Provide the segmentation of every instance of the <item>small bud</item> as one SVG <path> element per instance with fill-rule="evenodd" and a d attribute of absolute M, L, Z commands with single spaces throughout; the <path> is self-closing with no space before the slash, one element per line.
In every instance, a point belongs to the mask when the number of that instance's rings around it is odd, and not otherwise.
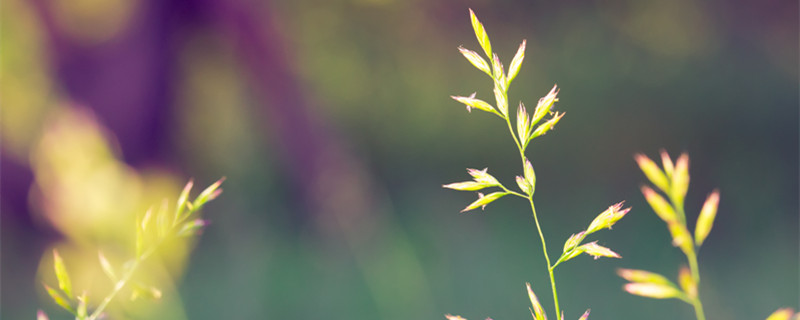
<path fill-rule="evenodd" d="M 674 284 L 665 277 L 659 274 L 647 271 L 642 270 L 626 269 L 618 269 L 617 274 L 621 277 L 628 281 L 640 283 L 646 283 L 662 285 L 666 285 L 674 287 Z"/>
<path fill-rule="evenodd" d="M 177 201 L 176 208 L 175 216 L 173 218 L 173 224 L 178 221 L 182 217 L 183 211 L 186 206 L 190 204 L 187 201 L 191 190 L 193 186 L 193 180 L 189 180 L 189 181 L 185 186 L 182 191 Z"/>
<path fill-rule="evenodd" d="M 495 86 L 493 90 L 495 96 L 497 107 L 500 112 L 503 116 L 504 119 L 508 117 L 508 101 L 505 92 L 504 93 L 501 87 Z"/>
<path fill-rule="evenodd" d="M 691 299 L 695 299 L 697 296 L 697 285 L 692 277 L 689 269 L 685 266 L 680 268 L 678 280 L 681 287 L 685 294 Z"/>
<path fill-rule="evenodd" d="M 789 308 L 781 308 L 772 313 L 766 320 L 790 320 L 792 317 L 794 313 L 793 309 Z M 800 318 L 800 314 L 797 314 L 794 319 L 796 319 Z"/>
<path fill-rule="evenodd" d="M 651 183 L 657 187 L 665 192 L 669 192 L 670 188 L 669 181 L 664 173 L 651 159 L 646 156 L 642 154 L 636 154 L 634 157 L 640 169 L 645 175 Z"/>
<path fill-rule="evenodd" d="M 581 231 L 580 233 L 574 234 L 565 242 L 563 250 L 563 254 L 579 245 L 581 241 L 585 238 L 586 233 L 585 231 Z"/>
<path fill-rule="evenodd" d="M 37 320 L 49 320 L 49 319 L 45 312 L 41 310 L 38 310 L 37 313 Z"/>
<path fill-rule="evenodd" d="M 473 169 L 467 169 L 468 173 L 472 176 L 475 182 L 482 184 L 488 187 L 495 186 L 499 186 L 500 184 L 498 180 L 491 175 L 487 173 L 488 169 L 489 168 L 485 168 L 481 170 Z"/>
<path fill-rule="evenodd" d="M 560 113 L 556 112 L 553 118 L 552 118 L 543 124 L 536 128 L 536 129 L 531 136 L 531 139 L 545 134 L 549 131 L 553 129 L 554 127 L 560 120 L 564 115 L 566 113 Z"/>
<path fill-rule="evenodd" d="M 576 257 L 582 253 L 585 252 L 585 247 L 581 246 L 579 246 L 562 253 L 562 255 L 559 259 L 554 265 L 557 265 L 561 263 L 569 260 L 575 257 Z"/>
<path fill-rule="evenodd" d="M 674 172 L 672 176 L 671 187 L 669 194 L 670 196 L 677 205 L 682 205 L 686 194 L 687 193 L 690 179 L 688 171 L 689 169 L 689 156 L 684 152 L 677 160 L 675 165 Z"/>
<path fill-rule="evenodd" d="M 456 315 L 455 316 L 450 314 L 446 314 L 445 316 L 447 320 L 468 320 L 460 316 Z"/>
<path fill-rule="evenodd" d="M 460 182 L 443 185 L 444 188 L 447 188 L 462 191 L 475 191 L 480 190 L 487 187 L 486 185 L 476 182 L 472 181 L 467 181 L 463 182 Z"/>
<path fill-rule="evenodd" d="M 474 12 L 470 8 L 470 16 L 473 29 L 480 45 L 483 49 L 488 58 L 492 56 L 492 50 L 490 41 L 488 36 L 482 23 L 478 19 Z"/>
<path fill-rule="evenodd" d="M 702 244 L 712 229 L 714 220 L 716 215 L 719 201 L 719 191 L 716 190 L 709 195 L 704 204 L 699 215 L 695 229 L 695 240 L 698 247 Z"/>
<path fill-rule="evenodd" d="M 504 67 L 496 53 L 493 53 L 492 57 L 493 77 L 495 80 L 495 84 L 496 88 L 500 88 L 503 93 L 507 92 L 507 83 L 505 77 Z"/>
<path fill-rule="evenodd" d="M 492 75 L 489 64 L 477 53 L 471 50 L 461 47 L 457 48 L 467 60 L 474 66 L 478 69 L 484 72 L 490 76 Z"/>
<path fill-rule="evenodd" d="M 521 101 L 518 108 L 516 123 L 517 127 L 517 131 L 520 142 L 525 146 L 525 142 L 529 140 L 529 136 L 530 132 L 529 133 L 530 126 L 528 114 L 523 103 Z"/>
<path fill-rule="evenodd" d="M 193 203 L 194 210 L 200 210 L 205 203 L 214 199 L 218 195 L 217 190 L 226 179 L 226 177 L 222 177 L 214 183 L 201 192 L 197 197 Z"/>
<path fill-rule="evenodd" d="M 527 181 L 531 188 L 531 194 L 535 193 L 536 177 L 535 172 L 532 165 L 530 161 L 526 158 L 525 160 L 524 169 L 524 177 Z"/>
<path fill-rule="evenodd" d="M 507 82 L 510 86 L 510 84 L 519 72 L 522 63 L 524 59 L 526 43 L 526 40 L 523 40 L 518 49 L 510 64 L 507 78 Z"/>
<path fill-rule="evenodd" d="M 614 224 L 623 217 L 630 211 L 630 208 L 620 210 L 625 202 L 620 202 L 616 204 L 609 207 L 608 209 L 601 213 L 595 218 L 587 229 L 585 234 L 590 234 L 605 228 L 611 229 Z"/>
<path fill-rule="evenodd" d="M 517 184 L 522 191 L 527 195 L 531 195 L 531 188 L 527 181 L 522 177 L 520 176 L 515 176 Z"/>
<path fill-rule="evenodd" d="M 558 101 L 557 95 L 558 93 L 557 85 L 554 85 L 550 92 L 544 97 L 540 98 L 534 111 L 533 117 L 531 122 L 531 126 L 534 126 L 542 119 L 548 114 L 549 114 L 554 102 Z"/>
<path fill-rule="evenodd" d="M 198 234 L 202 232 L 203 228 L 209 224 L 208 220 L 196 219 L 195 220 L 185 223 L 181 228 L 177 234 L 177 236 L 190 236 Z"/>
<path fill-rule="evenodd" d="M 583 315 L 578 319 L 581 320 L 587 320 L 589 316 L 590 312 L 590 309 L 587 309 Z"/>
<path fill-rule="evenodd" d="M 648 283 L 629 283 L 624 286 L 624 290 L 631 294 L 652 298 L 660 299 L 675 298 L 681 298 L 682 296 L 681 292 L 676 289 L 676 288 L 665 285 L 656 284 Z"/>
<path fill-rule="evenodd" d="M 479 99 L 474 98 L 475 94 L 474 92 L 470 97 L 454 96 L 450 96 L 455 100 L 467 106 L 467 110 L 471 112 L 471 108 L 475 108 L 484 111 L 497 114 L 497 113 L 491 105 L 484 101 Z"/>
<path fill-rule="evenodd" d="M 664 168 L 665 173 L 669 179 L 670 178 L 671 178 L 673 174 L 674 170 L 674 165 L 669 155 L 666 151 L 666 150 L 662 149 L 661 151 L 660 149 L 660 155 L 662 160 L 662 164 Z"/>
<path fill-rule="evenodd" d="M 526 283 L 526 286 L 530 302 L 531 302 L 533 316 L 535 320 L 546 320 L 547 318 L 546 314 L 539 301 L 537 297 L 531 287 L 530 283 Z"/>
<path fill-rule="evenodd" d="M 647 201 L 656 214 L 664 221 L 668 223 L 677 222 L 675 212 L 673 208 L 665 199 L 650 188 L 644 185 L 641 189 L 642 192 Z"/>
<path fill-rule="evenodd" d="M 677 222 L 668 222 L 668 227 L 673 239 L 673 245 L 680 248 L 687 256 L 691 255 L 694 251 L 694 242 L 693 242 L 690 234 L 684 225 Z"/>
<path fill-rule="evenodd" d="M 621 256 L 608 248 L 601 246 L 596 244 L 596 242 L 592 242 L 583 245 L 579 248 L 582 248 L 584 252 L 588 254 L 593 256 L 595 260 L 601 257 L 617 258 L 621 258 Z"/>
<path fill-rule="evenodd" d="M 140 297 L 146 298 L 152 300 L 160 300 L 163 294 L 161 290 L 157 288 L 152 286 L 148 286 L 140 284 L 135 284 L 132 291 L 130 299 L 133 301 L 137 300 Z"/>
<path fill-rule="evenodd" d="M 484 196 L 482 193 L 479 193 L 479 199 L 475 201 L 461 211 L 462 213 L 471 210 L 481 207 L 482 211 L 485 207 L 485 206 L 494 201 L 508 194 L 509 193 L 503 192 L 495 192 Z"/>

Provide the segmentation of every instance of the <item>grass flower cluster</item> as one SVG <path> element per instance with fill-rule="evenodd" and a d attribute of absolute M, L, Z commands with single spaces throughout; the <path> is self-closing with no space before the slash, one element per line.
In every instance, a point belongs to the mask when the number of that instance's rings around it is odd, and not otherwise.
<path fill-rule="evenodd" d="M 75 316 L 75 320 L 92 320 L 104 318 L 104 312 L 109 304 L 113 300 L 125 289 L 131 286 L 132 278 L 140 265 L 152 255 L 164 244 L 172 239 L 182 237 L 189 237 L 199 234 L 209 223 L 200 217 L 200 211 L 204 205 L 218 197 L 223 190 L 219 188 L 224 178 L 204 189 L 193 201 L 189 201 L 189 195 L 193 185 L 192 181 L 188 182 L 179 196 L 174 211 L 170 211 L 166 202 L 156 211 L 151 209 L 138 217 L 135 226 L 136 233 L 135 250 L 135 256 L 127 262 L 120 268 L 115 268 L 102 253 L 98 252 L 99 263 L 104 273 L 113 284 L 113 289 L 97 304 L 93 306 L 88 300 L 86 291 L 78 295 L 72 286 L 71 281 L 64 262 L 58 251 L 53 250 L 54 264 L 54 270 L 57 280 L 57 289 L 44 283 L 45 289 L 55 303 Z M 143 296 L 157 299 L 161 297 L 161 292 L 157 287 L 135 283 L 131 291 L 131 299 Z M 37 320 L 47 320 L 48 316 L 41 309 L 37 314 Z"/>
<path fill-rule="evenodd" d="M 495 115 L 505 122 L 518 150 L 522 166 L 522 174 L 516 177 L 516 184 L 520 191 L 512 190 L 492 176 L 487 169 L 466 169 L 473 180 L 448 184 L 442 187 L 463 191 L 483 191 L 487 189 L 496 189 L 489 193 L 477 192 L 478 199 L 468 205 L 462 212 L 484 207 L 508 194 L 527 200 L 542 244 L 542 251 L 549 275 L 556 319 L 564 320 L 564 313 L 560 308 L 554 271 L 558 265 L 584 253 L 595 257 L 620 258 L 620 255 L 596 242 L 583 243 L 586 237 L 597 231 L 611 227 L 629 212 L 621 202 L 611 206 L 596 217 L 586 229 L 570 236 L 564 244 L 561 256 L 552 264 L 534 203 L 536 180 L 534 168 L 525 151 L 532 140 L 549 132 L 565 115 L 552 110 L 559 91 L 555 85 L 549 93 L 540 99 L 531 115 L 520 101 L 513 124 L 508 101 L 508 88 L 519 72 L 524 58 L 526 41 L 521 43 L 506 72 L 497 54 L 493 53 L 490 41 L 483 25 L 470 9 L 472 26 L 479 43 L 489 62 L 474 51 L 459 46 L 460 53 L 475 67 L 489 76 L 493 81 L 494 105 L 476 97 L 476 93 L 466 96 L 452 96 L 455 100 L 465 105 L 468 111 L 475 109 Z M 677 298 L 693 306 L 698 320 L 706 319 L 699 293 L 700 275 L 697 257 L 697 252 L 711 231 L 716 215 L 720 197 L 716 189 L 707 198 L 698 216 L 693 234 L 688 229 L 684 207 L 684 202 L 689 186 L 689 156 L 684 153 L 673 162 L 667 152 L 661 151 L 662 168 L 649 158 L 640 154 L 635 156 L 635 160 L 648 179 L 659 192 L 648 186 L 642 186 L 642 193 L 655 212 L 667 225 L 673 239 L 672 243 L 686 255 L 689 266 L 680 267 L 677 286 L 662 275 L 643 270 L 619 269 L 618 274 L 630 282 L 623 287 L 630 294 L 660 299 Z M 534 320 L 547 320 L 546 313 L 530 284 L 526 284 L 531 306 L 530 311 Z M 796 314 L 789 307 L 774 311 L 766 320 L 800 320 L 800 313 Z M 447 320 L 467 320 L 461 316 L 446 314 Z M 590 315 L 587 309 L 579 319 L 584 320 Z"/>
<path fill-rule="evenodd" d="M 705 315 L 698 291 L 700 276 L 697 258 L 697 252 L 712 228 L 717 211 L 719 200 L 719 191 L 715 190 L 707 198 L 699 214 L 695 228 L 694 237 L 688 230 L 684 205 L 684 201 L 689 185 L 689 156 L 684 153 L 673 163 L 667 151 L 661 151 L 663 170 L 656 165 L 651 159 L 641 154 L 635 156 L 636 161 L 643 172 L 651 183 L 667 196 L 667 200 L 649 186 L 642 186 L 642 192 L 647 201 L 655 212 L 667 225 L 673 239 L 672 243 L 684 253 L 689 263 L 689 267 L 684 266 L 680 268 L 678 279 L 679 287 L 662 275 L 642 270 L 620 269 L 618 273 L 621 277 L 630 281 L 624 288 L 629 293 L 646 297 L 663 299 L 668 298 L 678 298 L 693 306 L 698 320 L 706 320 Z"/>
<path fill-rule="evenodd" d="M 684 202 L 689 186 L 689 157 L 685 152 L 673 162 L 669 154 L 662 149 L 661 154 L 662 167 L 661 168 L 652 160 L 643 154 L 636 154 L 635 159 L 642 172 L 659 192 L 648 186 L 644 186 L 640 189 L 648 203 L 659 218 L 665 222 L 672 237 L 672 244 L 680 249 L 687 258 L 688 267 L 683 266 L 679 269 L 677 286 L 665 276 L 650 271 L 627 269 L 618 269 L 618 275 L 630 282 L 624 286 L 625 291 L 635 295 L 658 299 L 677 298 L 693 306 L 697 320 L 705 320 L 706 318 L 699 292 L 700 276 L 697 253 L 711 231 L 717 212 L 720 196 L 719 190 L 715 190 L 708 195 L 698 215 L 693 234 L 689 230 L 686 220 Z M 766 320 L 800 320 L 800 314 L 795 315 L 792 309 L 784 308 L 774 312 Z"/>
<path fill-rule="evenodd" d="M 535 207 L 534 195 L 536 187 L 536 177 L 533 165 L 525 153 L 531 141 L 546 134 L 562 119 L 564 113 L 554 112 L 553 108 L 558 99 L 558 89 L 555 85 L 546 95 L 539 100 L 531 115 L 522 102 L 518 105 L 514 122 L 512 123 L 513 114 L 509 110 L 508 88 L 519 72 L 524 59 L 526 42 L 521 43 L 506 72 L 497 54 L 493 53 L 490 41 L 484 27 L 471 9 L 470 12 L 472 26 L 478 41 L 489 62 L 476 52 L 462 47 L 458 49 L 472 65 L 489 76 L 493 81 L 494 105 L 477 98 L 475 93 L 468 96 L 452 96 L 453 99 L 465 105 L 468 111 L 475 109 L 492 114 L 500 118 L 507 126 L 519 153 L 523 173 L 515 178 L 519 191 L 512 190 L 488 173 L 488 169 L 479 170 L 471 168 L 467 170 L 473 180 L 443 185 L 447 188 L 463 191 L 481 191 L 485 189 L 495 189 L 496 191 L 486 194 L 479 192 L 478 199 L 467 206 L 462 212 L 482 208 L 503 197 L 509 195 L 524 199 L 528 202 L 542 245 L 542 251 L 548 270 L 556 317 L 564 317 L 560 308 L 555 276 L 554 272 L 557 266 L 584 253 L 592 256 L 596 259 L 600 257 L 620 258 L 620 255 L 610 249 L 593 242 L 583 243 L 587 236 L 603 229 L 609 229 L 629 211 L 620 203 L 611 206 L 596 217 L 585 230 L 576 233 L 569 237 L 564 244 L 562 254 L 553 262 L 548 252 L 546 243 Z M 531 312 L 534 320 L 546 320 L 547 316 L 530 284 L 526 285 L 531 304 Z M 449 320 L 464 319 L 459 316 L 446 315 Z M 590 311 L 586 310 L 580 319 L 587 319 Z"/>

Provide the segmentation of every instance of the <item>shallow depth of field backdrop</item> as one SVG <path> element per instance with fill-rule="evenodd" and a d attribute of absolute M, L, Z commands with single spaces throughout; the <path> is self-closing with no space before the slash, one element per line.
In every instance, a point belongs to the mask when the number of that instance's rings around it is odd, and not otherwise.
<path fill-rule="evenodd" d="M 441 188 L 441 184 L 466 180 L 465 168 L 488 168 L 511 184 L 519 161 L 504 126 L 488 114 L 468 112 L 448 95 L 472 93 L 490 100 L 492 83 L 457 52 L 458 45 L 478 50 L 466 10 L 472 7 L 486 26 L 496 51 L 507 64 L 522 39 L 528 40 L 525 63 L 509 94 L 512 105 L 521 99 L 531 106 L 556 83 L 562 88 L 556 109 L 567 113 L 555 130 L 534 142 L 528 153 L 537 168 L 537 209 L 552 251 L 609 205 L 625 199 L 634 210 L 600 240 L 623 256 L 623 260 L 578 258 L 558 269 L 559 292 L 569 320 L 591 307 L 593 319 L 691 319 L 692 309 L 678 300 L 659 301 L 624 294 L 617 267 L 646 269 L 674 277 L 685 258 L 669 242 L 669 233 L 638 192 L 645 180 L 631 157 L 638 151 L 655 158 L 659 149 L 690 153 L 691 184 L 686 206 L 691 222 L 714 187 L 722 192 L 716 224 L 699 254 L 703 301 L 710 319 L 762 319 L 781 306 L 798 308 L 798 1 L 563 1 L 553 5 L 538 1 L 453 1 L 343 0 L 328 1 L 116 0 L 47 1 L 4 0 L 0 11 L 2 78 L 2 250 L 0 319 L 31 319 L 39 307 L 56 319 L 67 319 L 43 294 L 37 269 L 51 246 L 71 241 L 93 249 L 112 232 L 133 226 L 132 212 L 177 194 L 181 183 L 193 176 L 202 187 L 225 175 L 224 194 L 204 211 L 212 223 L 187 259 L 172 270 L 177 288 L 166 291 L 179 319 L 440 319 L 447 312 L 473 319 L 525 319 L 530 316 L 524 282 L 532 282 L 546 307 L 552 305 L 537 235 L 525 202 L 506 198 L 482 211 L 458 214 L 474 196 Z M 110 178 L 92 171 L 65 173 L 74 157 L 114 157 L 112 152 L 51 125 L 56 115 L 77 109 L 98 119 L 104 135 L 126 166 Z M 78 224 L 87 210 L 109 222 L 90 229 Z M 61 175 L 60 189 L 47 191 L 50 175 Z"/>

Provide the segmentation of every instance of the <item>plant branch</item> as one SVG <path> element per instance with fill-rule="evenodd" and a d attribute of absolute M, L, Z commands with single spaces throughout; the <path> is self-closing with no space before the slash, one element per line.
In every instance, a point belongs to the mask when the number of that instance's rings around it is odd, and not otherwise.
<path fill-rule="evenodd" d="M 560 311 L 557 292 L 553 270 L 553 267 L 551 267 L 549 256 L 547 252 L 545 239 L 536 213 L 535 206 L 533 201 L 532 196 L 528 197 L 528 198 L 534 219 L 537 229 L 539 235 L 541 240 L 543 253 L 548 267 L 549 276 L 552 289 L 554 302 L 556 313 L 556 317 L 560 316 Z"/>

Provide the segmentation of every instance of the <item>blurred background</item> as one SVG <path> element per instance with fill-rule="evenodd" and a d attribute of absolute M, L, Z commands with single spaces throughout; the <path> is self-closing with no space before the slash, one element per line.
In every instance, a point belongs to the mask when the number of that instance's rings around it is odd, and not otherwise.
<path fill-rule="evenodd" d="M 530 281 L 548 310 L 552 310 L 547 274 L 534 224 L 524 201 L 504 199 L 480 211 L 458 214 L 476 195 L 442 189 L 441 184 L 469 180 L 464 168 L 487 168 L 508 185 L 520 171 L 517 153 L 503 123 L 483 112 L 468 113 L 448 96 L 471 94 L 491 101 L 491 81 L 458 54 L 458 45 L 480 51 L 469 21 L 468 8 L 474 9 L 492 39 L 493 48 L 507 65 L 522 39 L 527 39 L 526 60 L 509 93 L 512 106 L 521 100 L 531 106 L 556 83 L 562 88 L 556 109 L 567 113 L 555 130 L 534 142 L 527 152 L 537 171 L 536 203 L 551 254 L 559 253 L 563 242 L 611 204 L 624 200 L 634 210 L 611 230 L 592 238 L 622 254 L 623 260 L 577 258 L 556 270 L 565 318 L 574 320 L 588 307 L 596 319 L 692 319 L 691 307 L 677 300 L 653 300 L 625 294 L 615 270 L 620 267 L 651 270 L 674 278 L 685 259 L 638 191 L 645 180 L 631 157 L 639 151 L 657 159 L 659 150 L 690 153 L 692 180 L 685 208 L 693 222 L 707 194 L 719 187 L 721 201 L 715 226 L 699 254 L 702 280 L 700 291 L 709 319 L 762 319 L 778 308 L 800 306 L 798 176 L 798 1 L 634 1 L 461 1 L 333 0 L 329 1 L 163 0 L 4 0 L 0 12 L 2 122 L 0 319 L 31 319 L 39 307 L 56 319 L 69 319 L 45 294 L 41 282 L 53 284 L 51 248 L 59 247 L 78 287 L 101 291 L 110 285 L 98 273 L 96 251 L 101 248 L 116 264 L 129 257 L 135 216 L 166 197 L 173 201 L 190 177 L 202 188 L 225 175 L 224 194 L 204 210 L 212 224 L 196 241 L 176 247 L 147 271 L 165 294 L 159 302 L 129 301 L 118 312 L 132 318 L 197 319 L 443 319 L 446 312 L 472 319 L 525 319 L 530 317 L 524 283 Z M 153 313 L 135 313 L 154 305 Z"/>

